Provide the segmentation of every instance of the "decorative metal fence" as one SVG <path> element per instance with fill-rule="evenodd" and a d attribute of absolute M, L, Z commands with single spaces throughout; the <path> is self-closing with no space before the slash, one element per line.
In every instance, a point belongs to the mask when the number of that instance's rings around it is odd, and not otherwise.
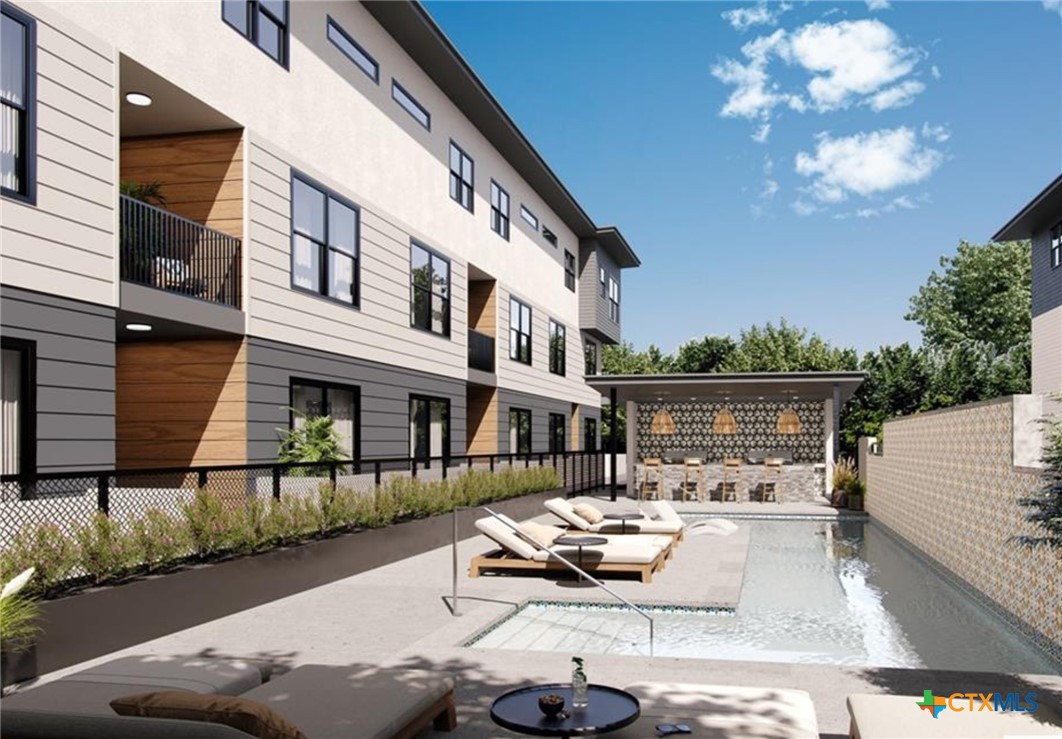
<path fill-rule="evenodd" d="M 240 502 L 254 497 L 279 499 L 295 496 L 315 496 L 324 483 L 368 493 L 397 477 L 410 477 L 428 481 L 451 479 L 472 470 L 496 472 L 511 468 L 551 467 L 556 470 L 566 495 L 582 494 L 606 485 L 606 453 L 579 451 L 558 453 L 467 455 L 421 459 L 394 457 L 323 463 L 261 464 L 181 468 L 166 468 L 50 473 L 0 476 L 0 548 L 7 545 L 21 531 L 47 522 L 62 532 L 71 533 L 101 512 L 120 522 L 136 519 L 153 509 L 176 515 L 200 488 L 211 491 L 225 500 Z"/>

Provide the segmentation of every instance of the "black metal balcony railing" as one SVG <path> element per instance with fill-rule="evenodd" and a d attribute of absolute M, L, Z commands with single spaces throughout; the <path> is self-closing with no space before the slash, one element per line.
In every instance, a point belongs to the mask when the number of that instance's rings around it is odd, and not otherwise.
<path fill-rule="evenodd" d="M 181 294 L 239 309 L 241 305 L 241 289 L 240 268 L 241 240 L 147 203 L 122 195 L 120 199 L 120 260 L 122 280 Z"/>
<path fill-rule="evenodd" d="M 495 373 L 495 338 L 472 329 L 468 329 L 468 367 L 490 373 Z"/>

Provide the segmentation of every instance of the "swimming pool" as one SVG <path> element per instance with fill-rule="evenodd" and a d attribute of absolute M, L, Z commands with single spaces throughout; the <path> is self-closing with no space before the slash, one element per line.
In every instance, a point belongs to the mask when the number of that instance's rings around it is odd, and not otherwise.
<path fill-rule="evenodd" d="M 980 671 L 1058 674 L 1058 666 L 1031 642 L 928 567 L 921 559 L 878 527 L 865 521 L 751 520 L 739 522 L 751 528 L 751 539 L 740 601 L 735 609 L 695 609 L 655 608 L 655 656 L 877 667 L 900 667 Z M 631 611 L 598 605 L 529 601 L 505 619 L 472 638 L 465 645 L 480 648 L 649 656 L 647 621 Z"/>

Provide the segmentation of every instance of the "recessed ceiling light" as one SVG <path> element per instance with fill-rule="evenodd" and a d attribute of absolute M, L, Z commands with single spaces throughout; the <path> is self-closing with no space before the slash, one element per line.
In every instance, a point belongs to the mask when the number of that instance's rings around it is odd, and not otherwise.
<path fill-rule="evenodd" d="M 148 324 L 140 323 L 129 323 L 124 326 L 127 330 L 139 332 L 146 332 L 152 330 L 152 326 Z"/>
<path fill-rule="evenodd" d="M 153 101 L 151 97 L 143 92 L 127 92 L 124 99 L 130 104 L 141 107 L 146 107 L 151 105 Z"/>

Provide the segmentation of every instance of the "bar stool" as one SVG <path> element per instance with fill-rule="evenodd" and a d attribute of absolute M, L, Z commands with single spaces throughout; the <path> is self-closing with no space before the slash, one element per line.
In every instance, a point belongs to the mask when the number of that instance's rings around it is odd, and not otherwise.
<path fill-rule="evenodd" d="M 661 499 L 662 477 L 662 460 L 659 458 L 647 458 L 643 460 L 643 474 L 640 492 L 640 500 Z"/>
<path fill-rule="evenodd" d="M 769 494 L 777 504 L 781 502 L 782 488 L 781 481 L 783 469 L 783 460 L 779 458 L 766 458 L 764 461 L 764 475 L 762 483 L 762 489 L 761 502 L 766 502 Z"/>
<path fill-rule="evenodd" d="M 740 472 L 742 461 L 740 458 L 724 458 L 723 463 L 723 479 L 721 493 L 721 502 L 727 501 L 729 495 L 733 501 L 737 502 L 737 488 L 740 477 Z"/>
<path fill-rule="evenodd" d="M 698 457 L 688 457 L 684 459 L 684 478 L 682 488 L 682 501 L 687 501 L 691 492 L 699 502 L 704 502 L 705 496 L 705 481 L 704 464 L 703 460 Z"/>

